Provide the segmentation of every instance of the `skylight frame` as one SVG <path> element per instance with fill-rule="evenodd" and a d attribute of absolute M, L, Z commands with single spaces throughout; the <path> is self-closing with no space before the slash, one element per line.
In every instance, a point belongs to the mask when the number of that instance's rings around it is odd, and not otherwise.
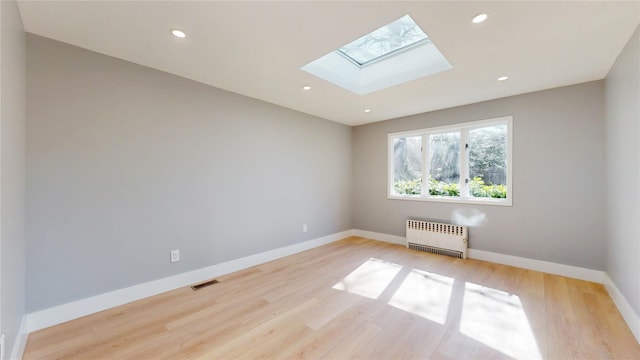
<path fill-rule="evenodd" d="M 425 31 L 407 14 L 400 18 L 373 31 L 335 50 L 335 52 L 348 60 L 355 65 L 361 68 L 397 55 L 410 50 L 421 45 L 431 43 L 431 41 Z M 378 37 L 373 35 L 385 29 L 388 34 L 390 35 L 383 38 L 386 43 L 391 43 L 392 36 L 392 30 L 389 30 L 395 25 L 399 25 L 403 23 L 407 23 L 413 26 L 412 32 L 419 37 L 419 39 L 397 48 L 383 53 L 379 55 L 375 56 L 370 59 L 362 61 L 349 54 L 347 48 L 355 48 L 355 50 L 362 50 L 362 44 L 367 41 L 363 39 Z M 403 37 L 399 36 L 398 39 L 403 40 Z M 365 48 L 364 52 L 368 52 Z"/>

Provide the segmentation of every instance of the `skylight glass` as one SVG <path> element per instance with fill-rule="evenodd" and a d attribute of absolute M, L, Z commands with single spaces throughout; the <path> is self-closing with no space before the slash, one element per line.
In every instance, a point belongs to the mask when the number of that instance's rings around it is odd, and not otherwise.
<path fill-rule="evenodd" d="M 429 41 L 428 37 L 424 31 L 417 25 L 409 15 L 406 15 L 401 18 L 370 33 L 338 49 L 337 52 L 350 60 L 360 66 L 364 66 L 383 58 Z"/>

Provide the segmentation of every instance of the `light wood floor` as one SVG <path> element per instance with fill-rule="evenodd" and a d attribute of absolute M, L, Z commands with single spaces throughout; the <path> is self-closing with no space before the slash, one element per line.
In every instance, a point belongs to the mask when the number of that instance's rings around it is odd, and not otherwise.
<path fill-rule="evenodd" d="M 392 359 L 411 358 L 464 359 L 471 358 L 640 359 L 640 348 L 602 285 L 470 259 L 463 260 L 409 250 L 400 246 L 354 237 L 218 278 L 220 283 L 195 292 L 186 287 L 122 306 L 30 334 L 24 359 L 186 359 L 265 358 Z"/>

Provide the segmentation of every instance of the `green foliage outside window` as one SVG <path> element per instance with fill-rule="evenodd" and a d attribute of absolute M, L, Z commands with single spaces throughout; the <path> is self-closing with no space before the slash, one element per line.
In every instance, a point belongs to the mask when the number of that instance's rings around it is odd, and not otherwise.
<path fill-rule="evenodd" d="M 396 181 L 394 185 L 395 191 L 396 194 L 411 195 L 417 195 L 421 194 L 421 179 L 413 179 L 415 180 L 400 181 Z"/>
<path fill-rule="evenodd" d="M 450 183 L 439 181 L 435 179 L 430 177 L 429 182 L 429 194 L 433 196 L 460 196 L 459 183 Z"/>
<path fill-rule="evenodd" d="M 470 192 L 473 197 L 498 198 L 507 198 L 507 189 L 505 185 L 501 184 L 485 184 L 481 177 L 476 177 L 470 180 L 469 187 Z M 460 191 L 458 183 L 450 183 L 439 181 L 430 177 L 429 182 L 429 194 L 433 196 L 460 196 Z M 396 194 L 407 195 L 420 195 L 422 186 L 421 179 L 417 179 L 404 181 L 396 181 L 394 185 Z"/>
<path fill-rule="evenodd" d="M 470 181 L 469 186 L 470 192 L 472 196 L 476 197 L 507 198 L 507 189 L 505 185 L 501 184 L 495 185 L 496 184 L 486 185 L 481 177 L 475 177 Z"/>

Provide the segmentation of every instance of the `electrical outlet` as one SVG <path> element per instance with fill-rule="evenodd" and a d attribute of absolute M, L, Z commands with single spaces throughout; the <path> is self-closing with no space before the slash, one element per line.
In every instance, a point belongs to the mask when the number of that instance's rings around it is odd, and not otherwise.
<path fill-rule="evenodd" d="M 306 233 L 308 229 L 307 226 L 307 224 L 303 224 L 302 229 L 303 232 Z"/>
<path fill-rule="evenodd" d="M 180 256 L 179 249 L 173 249 L 175 250 L 171 250 L 170 255 L 170 262 L 177 262 L 180 260 Z"/>

